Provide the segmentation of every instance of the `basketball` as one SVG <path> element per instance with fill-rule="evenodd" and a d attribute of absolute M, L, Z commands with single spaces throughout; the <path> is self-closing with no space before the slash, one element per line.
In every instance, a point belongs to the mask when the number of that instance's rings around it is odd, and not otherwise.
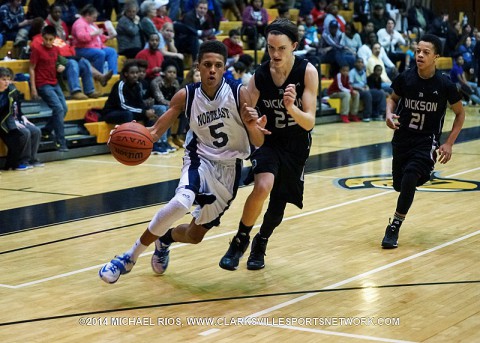
<path fill-rule="evenodd" d="M 153 140 L 148 129 L 144 126 L 135 122 L 128 122 L 130 123 L 125 123 L 119 126 L 111 132 L 110 137 L 107 144 L 112 154 L 116 160 L 125 165 L 132 166 L 141 164 L 150 156 L 153 146 Z"/>

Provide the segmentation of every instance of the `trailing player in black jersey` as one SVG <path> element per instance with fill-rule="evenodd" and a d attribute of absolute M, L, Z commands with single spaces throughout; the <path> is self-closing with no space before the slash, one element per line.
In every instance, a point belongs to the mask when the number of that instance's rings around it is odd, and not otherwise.
<path fill-rule="evenodd" d="M 272 58 L 260 66 L 251 79 L 247 88 L 259 114 L 267 117 L 266 129 L 272 133 L 265 137 L 265 143 L 251 155 L 254 178 L 254 187 L 245 204 L 238 232 L 231 242 L 228 250 L 219 263 L 220 267 L 229 270 L 237 269 L 240 257 L 244 254 L 249 244 L 249 234 L 262 210 L 266 198 L 270 195 L 270 201 L 259 232 L 253 239 L 250 255 L 247 262 L 247 269 L 254 270 L 264 268 L 264 258 L 267 242 L 276 227 L 281 223 L 287 203 L 292 203 L 302 209 L 304 181 L 303 183 L 304 167 L 310 151 L 311 133 L 315 123 L 316 101 L 318 86 L 318 73 L 314 66 L 304 59 L 296 58 L 293 53 L 298 44 L 298 31 L 296 26 L 287 19 L 277 19 L 266 28 L 268 54 Z"/>
<path fill-rule="evenodd" d="M 435 61 L 439 56 L 441 45 L 439 38 L 433 35 L 427 34 L 422 37 L 415 52 L 416 66 L 397 77 L 392 84 L 394 92 L 387 101 L 386 118 L 386 125 L 395 131 L 392 141 L 393 155 L 392 167 L 393 187 L 399 194 L 397 205 L 393 220 L 387 227 L 381 244 L 383 248 L 388 249 L 397 248 L 399 230 L 413 201 L 416 188 L 429 180 L 437 158 L 437 149 L 440 163 L 445 164 L 451 159 L 453 145 L 462 128 L 465 117 L 464 111 L 461 101 L 461 95 L 449 78 L 435 69 Z M 439 144 L 447 106 L 447 100 L 455 115 L 451 132 L 443 144 Z"/>

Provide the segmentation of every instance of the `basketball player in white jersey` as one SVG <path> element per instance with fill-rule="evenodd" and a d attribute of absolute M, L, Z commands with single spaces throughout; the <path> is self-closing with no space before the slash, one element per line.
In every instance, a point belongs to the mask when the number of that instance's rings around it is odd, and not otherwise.
<path fill-rule="evenodd" d="M 155 273 L 161 274 L 165 272 L 169 261 L 169 246 L 172 242 L 199 243 L 210 228 L 219 225 L 221 217 L 236 196 L 242 167 L 242 160 L 250 156 L 250 142 L 256 146 L 261 146 L 268 131 L 264 129 L 267 117 L 258 118 L 257 111 L 251 107 L 250 97 L 245 88 L 238 83 L 228 81 L 223 77 L 228 52 L 222 42 L 214 41 L 207 41 L 200 46 L 198 68 L 201 75 L 201 82 L 189 85 L 175 94 L 171 101 L 169 110 L 162 115 L 150 129 L 154 142 L 172 125 L 180 114 L 185 111 L 190 125 L 185 144 L 185 153 L 182 174 L 175 195 L 153 218 L 143 234 L 128 251 L 113 259 L 99 270 L 99 275 L 106 283 L 115 283 L 121 275 L 130 272 L 139 256 L 151 244 L 155 242 L 155 251 L 150 262 Z M 193 220 L 188 224 L 183 224 L 169 229 L 174 222 L 182 218 L 190 209 L 194 203 L 198 205 L 192 212 Z"/>
<path fill-rule="evenodd" d="M 387 227 L 381 244 L 384 249 L 393 249 L 398 247 L 399 230 L 413 202 L 416 188 L 430 180 L 430 176 L 434 169 L 438 149 L 439 162 L 443 164 L 448 162 L 451 158 L 453 145 L 461 130 L 465 119 L 465 114 L 461 101 L 462 97 L 449 77 L 436 70 L 435 61 L 440 55 L 441 47 L 441 40 L 436 35 L 426 34 L 420 38 L 415 54 L 416 66 L 404 72 L 396 78 L 392 84 L 393 92 L 387 101 L 386 116 L 386 125 L 395 131 L 392 141 L 392 151 L 393 155 L 392 166 L 393 187 L 399 194 L 393 220 Z M 455 116 L 451 131 L 444 143 L 439 144 L 448 103 L 450 104 Z"/>
<path fill-rule="evenodd" d="M 228 250 L 219 263 L 221 268 L 229 270 L 237 269 L 240 258 L 249 246 L 249 234 L 262 210 L 263 204 L 270 194 L 270 201 L 259 232 L 253 239 L 250 256 L 247 261 L 247 269 L 256 270 L 264 268 L 264 257 L 268 240 L 274 230 L 282 221 L 287 203 L 291 203 L 302 209 L 303 204 L 304 177 L 304 167 L 310 152 L 311 140 L 311 131 L 315 124 L 316 109 L 319 79 L 318 72 L 313 65 L 303 58 L 295 57 L 293 53 L 298 45 L 298 27 L 285 18 L 273 21 L 266 29 L 268 53 L 271 59 L 259 67 L 250 81 L 247 88 L 260 115 L 267 116 L 267 128 L 272 134 L 265 137 L 265 143 L 253 153 L 251 158 L 254 177 L 254 187 L 245 204 L 238 232 L 231 242 Z"/>

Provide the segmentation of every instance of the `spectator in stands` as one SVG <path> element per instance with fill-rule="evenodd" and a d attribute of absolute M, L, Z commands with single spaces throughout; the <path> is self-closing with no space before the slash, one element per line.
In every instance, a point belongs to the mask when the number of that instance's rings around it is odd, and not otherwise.
<path fill-rule="evenodd" d="M 327 7 L 326 12 L 327 10 L 327 15 L 325 16 L 323 28 L 323 33 L 328 32 L 329 30 L 329 26 L 330 22 L 335 21 L 338 23 L 339 31 L 344 33 L 345 29 L 346 20 L 340 15 L 338 13 L 338 7 L 339 6 L 334 3 L 330 3 Z"/>
<path fill-rule="evenodd" d="M 353 67 L 355 59 L 354 55 L 350 53 L 346 53 L 347 48 L 341 43 L 342 39 L 343 33 L 340 32 L 338 22 L 335 20 L 331 20 L 329 24 L 329 28 L 322 36 L 322 45 L 321 49 L 322 59 L 322 63 L 328 63 L 333 66 L 332 71 L 335 75 L 340 66 L 344 65 L 348 65 Z"/>
<path fill-rule="evenodd" d="M 153 19 L 156 15 L 157 5 L 154 0 L 145 0 L 141 5 L 141 12 L 143 16 L 139 24 L 142 37 L 145 42 L 148 42 L 149 38 L 152 34 L 159 34 L 159 32 L 154 24 Z"/>
<path fill-rule="evenodd" d="M 184 55 L 181 53 L 179 53 L 177 48 L 175 45 L 175 36 L 174 27 L 172 23 L 166 22 L 162 27 L 160 31 L 160 37 L 159 48 L 162 53 L 164 57 L 163 65 L 169 64 L 174 65 L 177 70 L 177 78 L 180 83 L 183 79 L 184 71 Z"/>
<path fill-rule="evenodd" d="M 26 138 L 19 129 L 15 121 L 15 113 L 16 103 L 19 97 L 19 92 L 11 84 L 11 73 L 6 67 L 0 67 L 0 139 L 4 142 L 8 149 L 4 167 L 5 170 L 13 169 L 16 170 L 26 170 L 29 168 L 25 165 L 21 164 L 21 158 L 23 150 L 26 148 L 27 143 Z"/>
<path fill-rule="evenodd" d="M 146 71 L 148 67 L 148 63 L 146 60 L 140 59 L 135 59 L 135 60 L 137 64 L 139 73 L 138 80 L 139 83 L 141 88 L 141 94 L 147 108 L 151 108 L 154 104 L 155 101 L 152 94 L 150 85 L 151 81 L 146 78 Z"/>
<path fill-rule="evenodd" d="M 344 45 L 347 49 L 347 53 L 351 53 L 356 56 L 358 50 L 363 44 L 361 40 L 360 35 L 356 32 L 355 28 L 352 23 L 347 23 L 345 26 L 345 31 L 343 35 L 342 34 L 341 44 Z"/>
<path fill-rule="evenodd" d="M 241 62 L 246 66 L 246 70 L 242 78 L 242 82 L 244 85 L 248 85 L 248 83 L 253 75 L 254 71 L 254 66 L 255 62 L 253 57 L 247 54 L 242 54 L 237 62 Z"/>
<path fill-rule="evenodd" d="M 406 69 L 408 69 L 412 68 L 416 66 L 415 55 L 418 44 L 416 39 L 412 39 L 410 42 L 410 46 L 408 50 L 406 52 Z"/>
<path fill-rule="evenodd" d="M 210 17 L 213 21 L 213 28 L 218 29 L 220 20 L 224 20 L 221 6 L 219 1 L 215 0 L 206 0 L 207 6 L 207 11 Z M 196 9 L 198 5 L 198 0 L 183 0 L 184 4 L 184 14 Z"/>
<path fill-rule="evenodd" d="M 243 43 L 241 39 L 240 32 L 235 29 L 229 31 L 229 37 L 224 39 L 222 42 L 227 48 L 227 52 L 228 56 L 226 66 L 227 64 L 227 68 L 234 64 L 234 63 L 238 61 L 239 57 L 243 54 Z"/>
<path fill-rule="evenodd" d="M 12 53 L 14 58 L 18 57 L 21 49 L 27 41 L 29 26 L 32 20 L 25 18 L 25 14 L 20 0 L 9 0 L 0 7 L 0 46 L 4 45 L 6 41 L 14 41 L 14 50 Z"/>
<path fill-rule="evenodd" d="M 25 115 L 23 115 L 21 108 L 21 103 L 25 95 L 19 92 L 12 81 L 14 78 L 14 72 L 9 68 L 7 68 L 10 73 L 10 85 L 8 89 L 11 89 L 11 99 L 13 100 L 10 107 L 18 130 L 20 130 L 26 143 L 19 145 L 23 147 L 20 157 L 20 165 L 26 166 L 27 168 L 38 167 L 42 167 L 45 165 L 38 160 L 38 149 L 40 144 L 41 134 L 40 128 L 31 123 Z"/>
<path fill-rule="evenodd" d="M 452 81 L 457 85 L 457 89 L 461 92 L 466 100 L 471 100 L 475 104 L 480 104 L 480 88 L 478 88 L 476 83 L 467 81 L 463 67 L 464 63 L 464 59 L 461 53 L 457 53 L 455 57 L 454 63 L 452 68 L 450 71 L 450 77 Z"/>
<path fill-rule="evenodd" d="M 140 23 L 140 19 L 138 15 L 138 5 L 136 1 L 129 1 L 125 3 L 123 16 L 118 21 L 116 29 L 117 33 L 118 51 L 119 55 L 125 56 L 129 59 L 134 58 L 138 52 L 142 50 L 144 45 L 143 42 L 139 24 Z"/>
<path fill-rule="evenodd" d="M 477 83 L 477 87 L 480 87 L 480 31 L 477 31 L 476 34 L 476 40 L 477 42 L 474 49 L 474 53 L 476 64 L 475 70 L 476 74 Z"/>
<path fill-rule="evenodd" d="M 101 96 L 101 94 L 95 90 L 92 73 L 92 67 L 89 61 L 83 58 L 75 57 L 75 49 L 57 35 L 52 44 L 53 46 L 58 48 L 59 57 L 56 63 L 65 66 L 65 71 L 58 76 L 66 79 L 72 99 L 77 100 L 84 100 L 90 98 L 97 98 Z M 38 34 L 32 37 L 31 47 L 35 45 L 38 49 L 43 43 L 43 38 L 41 34 Z M 96 78 L 100 81 L 107 81 L 111 76 L 111 74 Z M 80 83 L 80 77 L 82 78 L 83 92 Z"/>
<path fill-rule="evenodd" d="M 77 7 L 76 6 L 73 1 L 74 0 L 56 0 L 54 3 L 62 8 L 62 13 L 61 18 L 67 25 L 69 30 L 71 30 L 73 24 L 79 16 Z"/>
<path fill-rule="evenodd" d="M 27 8 L 26 19 L 33 19 L 37 17 L 40 17 L 45 20 L 49 14 L 50 5 L 48 1 L 49 0 L 29 0 Z"/>
<path fill-rule="evenodd" d="M 138 81 L 139 75 L 138 63 L 134 60 L 128 60 L 124 65 L 121 72 L 121 79 L 114 84 L 102 111 L 102 117 L 107 123 L 120 124 L 133 121 L 134 120 L 144 122 L 148 120 L 155 121 L 157 117 L 153 108 L 147 107 L 142 97 L 142 89 Z"/>
<path fill-rule="evenodd" d="M 136 59 L 142 59 L 147 61 L 148 65 L 146 72 L 146 77 L 148 80 L 152 80 L 158 76 L 162 70 L 162 64 L 164 60 L 163 54 L 161 52 L 158 48 L 159 46 L 160 36 L 157 32 L 150 35 L 148 42 L 148 48 L 141 51 L 137 54 Z"/>
<path fill-rule="evenodd" d="M 394 29 L 395 25 L 395 20 L 390 17 L 387 21 L 386 27 L 380 29 L 377 33 L 378 40 L 381 46 L 383 47 L 391 61 L 395 64 L 400 61 L 399 71 L 402 72 L 405 68 L 406 54 L 402 51 L 400 46 L 405 46 L 407 43 L 402 34 Z"/>
<path fill-rule="evenodd" d="M 154 108 L 157 115 L 160 116 L 164 114 L 170 105 L 170 101 L 176 92 L 180 89 L 180 85 L 177 79 L 176 68 L 174 65 L 165 65 L 163 68 L 163 76 L 157 76 L 151 83 L 151 88 L 155 103 Z M 153 152 L 156 153 L 163 154 L 173 152 L 177 150 L 176 148 L 171 145 L 176 143 L 174 143 L 169 130 L 167 130 L 157 143 L 154 144 Z"/>
<path fill-rule="evenodd" d="M 364 25 L 362 26 L 362 30 L 360 33 L 360 37 L 362 41 L 363 45 L 364 44 L 368 43 L 368 37 L 371 32 L 375 33 L 374 28 L 373 22 L 369 21 Z"/>
<path fill-rule="evenodd" d="M 97 19 L 98 13 L 97 9 L 91 5 L 86 5 L 80 12 L 81 16 L 74 24 L 72 28 L 73 45 L 76 50 L 76 56 L 87 58 L 98 71 L 103 72 L 105 63 L 106 62 L 108 66 L 108 70 L 111 70 L 114 74 L 118 73 L 117 65 L 118 61 L 118 54 L 114 48 L 108 47 L 104 44 L 106 40 L 115 38 L 116 37 L 106 36 L 103 32 L 95 23 Z"/>
<path fill-rule="evenodd" d="M 372 119 L 375 121 L 381 121 L 386 110 L 386 100 L 385 93 L 379 89 L 370 89 L 367 83 L 367 80 L 365 68 L 362 57 L 357 57 L 354 68 L 351 69 L 349 73 L 349 80 L 353 89 L 359 92 L 360 96 L 360 100 L 362 100 L 364 105 L 362 122 L 368 122 Z"/>
<path fill-rule="evenodd" d="M 50 8 L 49 13 L 45 20 L 45 24 L 55 27 L 57 35 L 59 38 L 68 43 L 70 33 L 69 29 L 67 25 L 61 18 L 62 9 L 58 4 L 53 4 Z"/>
<path fill-rule="evenodd" d="M 368 64 L 368 60 L 372 54 L 372 50 L 373 44 L 378 43 L 377 35 L 373 32 L 368 36 L 369 43 L 361 46 L 357 53 L 358 56 L 363 58 L 365 66 Z M 380 58 L 383 62 L 384 68 L 386 67 L 387 69 L 386 71 L 389 78 L 393 79 L 398 73 L 397 69 L 393 63 L 388 57 L 384 49 L 380 45 Z M 367 72 L 367 76 L 371 73 Z"/>
<path fill-rule="evenodd" d="M 408 17 L 408 29 L 417 35 L 417 37 L 422 35 L 429 30 L 429 25 L 434 21 L 434 16 L 432 12 L 428 9 L 422 6 L 422 0 L 415 0 L 414 6 L 409 9 L 407 13 Z"/>
<path fill-rule="evenodd" d="M 242 33 L 247 36 L 247 41 L 249 49 L 255 49 L 260 50 L 266 46 L 266 41 L 264 32 L 266 27 L 268 23 L 268 15 L 267 11 L 264 7 L 263 0 L 250 0 L 250 4 L 245 9 L 242 15 Z"/>
<path fill-rule="evenodd" d="M 167 15 L 168 13 L 167 6 L 169 2 L 168 0 L 157 0 L 155 1 L 156 5 L 156 14 L 152 19 L 153 22 L 158 31 L 160 31 L 165 23 L 169 23 L 173 24 L 173 22 L 171 18 Z"/>
<path fill-rule="evenodd" d="M 312 17 L 314 25 L 316 26 L 319 33 L 323 33 L 324 21 L 327 14 L 326 9 L 327 5 L 327 1 L 325 0 L 316 0 L 314 6 L 310 13 Z M 305 23 L 306 21 L 306 16 L 305 18 Z"/>
<path fill-rule="evenodd" d="M 370 19 L 374 26 L 374 32 L 378 32 L 381 29 L 386 27 L 387 21 L 389 18 L 388 14 L 386 13 L 384 5 L 381 3 L 376 3 L 374 6 L 372 15 Z"/>
<path fill-rule="evenodd" d="M 215 35 L 216 31 L 214 18 L 208 11 L 208 0 L 199 0 L 195 8 L 184 15 L 181 23 L 175 23 L 174 29 L 176 34 L 175 45 L 179 52 L 192 55 L 192 59 L 194 62 L 197 58 L 200 42 L 202 41 L 215 39 Z"/>
<path fill-rule="evenodd" d="M 368 76 L 367 77 L 367 84 L 370 89 L 374 89 L 378 90 L 382 92 L 386 95 L 388 95 L 388 92 L 383 91 L 383 83 L 381 75 L 382 75 L 383 71 L 383 67 L 380 65 L 376 65 L 374 68 L 373 73 Z M 382 120 L 384 119 L 382 116 Z"/>
<path fill-rule="evenodd" d="M 296 50 L 294 51 L 294 55 L 302 57 L 306 59 L 311 63 L 318 69 L 320 64 L 320 57 L 317 53 L 317 48 L 315 45 L 311 46 L 312 42 L 305 37 L 305 25 L 301 24 L 298 27 L 298 33 L 299 43 Z"/>
<path fill-rule="evenodd" d="M 357 116 L 359 105 L 359 95 L 358 91 L 354 90 L 349 81 L 349 73 L 350 69 L 348 65 L 342 65 L 340 68 L 340 72 L 336 75 L 332 83 L 327 90 L 327 94 L 332 98 L 340 98 L 341 102 L 340 115 L 342 122 L 346 123 L 350 123 L 350 121 L 356 122 L 361 121 Z"/>
<path fill-rule="evenodd" d="M 368 0 L 355 0 L 354 3 L 354 11 L 353 20 L 356 22 L 361 22 L 363 27 L 370 21 L 372 13 L 372 2 Z"/>
<path fill-rule="evenodd" d="M 240 8 L 243 10 L 245 6 L 243 0 L 218 0 L 218 2 L 222 9 L 222 12 L 226 9 L 230 10 L 233 14 L 235 18 L 236 21 L 241 21 L 242 19 L 242 12 Z"/>
<path fill-rule="evenodd" d="M 374 71 L 374 67 L 378 65 L 382 66 L 382 72 L 381 76 L 382 82 L 382 89 L 390 94 L 392 91 L 390 87 L 392 82 L 385 70 L 385 65 L 380 55 L 381 48 L 380 44 L 377 42 L 372 45 L 372 55 L 368 59 L 366 68 L 367 72 L 367 76 L 371 75 Z M 393 65 L 391 61 L 389 62 Z"/>
<path fill-rule="evenodd" d="M 458 51 L 463 57 L 464 61 L 463 69 L 465 73 L 467 80 L 471 80 L 475 73 L 474 72 L 474 67 L 475 63 L 474 58 L 474 53 L 472 45 L 472 40 L 470 36 L 466 35 L 463 37 L 463 41 L 460 45 Z"/>
<path fill-rule="evenodd" d="M 52 115 L 45 126 L 43 135 L 51 136 L 53 130 L 55 133 L 55 140 L 59 151 L 64 152 L 68 151 L 64 130 L 64 118 L 68 110 L 66 103 L 65 98 L 57 80 L 57 72 L 62 73 L 65 68 L 60 65 L 56 66 L 59 54 L 59 48 L 54 46 L 53 43 L 56 37 L 56 31 L 54 27 L 50 26 L 45 26 L 42 31 L 43 44 L 39 45 L 32 45 L 31 50 L 30 64 L 29 68 L 31 92 L 32 99 L 37 100 L 41 97 L 52 110 Z"/>
<path fill-rule="evenodd" d="M 304 37 L 306 41 L 307 44 L 311 47 L 317 48 L 321 45 L 320 44 L 318 36 L 318 28 L 315 23 L 312 15 L 307 15 L 305 18 L 304 32 L 305 31 Z"/>

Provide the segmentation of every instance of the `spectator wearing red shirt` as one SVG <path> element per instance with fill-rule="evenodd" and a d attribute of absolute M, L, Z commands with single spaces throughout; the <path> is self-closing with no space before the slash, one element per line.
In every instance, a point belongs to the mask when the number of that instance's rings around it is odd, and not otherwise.
<path fill-rule="evenodd" d="M 30 75 L 31 91 L 32 99 L 37 99 L 42 98 L 52 110 L 52 114 L 44 128 L 44 132 L 50 136 L 54 130 L 56 138 L 56 143 L 60 152 L 64 152 L 68 151 L 65 138 L 64 127 L 64 118 L 67 112 L 67 107 L 64 95 L 57 81 L 57 72 L 62 72 L 66 67 L 57 64 L 59 53 L 59 48 L 54 46 L 53 43 L 56 37 L 56 29 L 52 26 L 46 26 L 42 31 L 43 44 L 39 45 L 35 45 L 31 46 L 31 53 L 29 71 Z"/>
<path fill-rule="evenodd" d="M 167 6 L 169 2 L 168 0 L 156 0 L 155 3 L 157 8 L 156 11 L 156 16 L 152 18 L 152 20 L 154 24 L 158 31 L 160 31 L 166 22 L 173 23 L 172 19 L 167 15 L 168 9 L 167 11 Z"/>
<path fill-rule="evenodd" d="M 136 60 L 137 59 L 147 60 L 148 66 L 146 72 L 146 78 L 151 80 L 156 77 L 160 75 L 161 69 L 162 64 L 164 59 L 163 55 L 158 48 L 160 39 L 159 34 L 155 33 L 150 35 L 148 43 L 149 43 L 149 48 L 141 50 L 136 56 Z"/>
<path fill-rule="evenodd" d="M 328 95 L 332 98 L 340 98 L 341 102 L 340 114 L 342 122 L 347 123 L 351 121 L 359 122 L 360 120 L 357 115 L 359 106 L 359 95 L 358 91 L 354 90 L 349 81 L 349 73 L 350 69 L 348 65 L 342 65 L 339 72 L 334 79 L 333 83 L 329 87 L 327 91 Z"/>
<path fill-rule="evenodd" d="M 229 31 L 229 37 L 224 39 L 223 43 L 227 48 L 227 52 L 228 56 L 227 61 L 227 67 L 232 65 L 237 62 L 240 56 L 243 55 L 243 43 L 241 39 L 240 32 L 235 29 Z"/>

